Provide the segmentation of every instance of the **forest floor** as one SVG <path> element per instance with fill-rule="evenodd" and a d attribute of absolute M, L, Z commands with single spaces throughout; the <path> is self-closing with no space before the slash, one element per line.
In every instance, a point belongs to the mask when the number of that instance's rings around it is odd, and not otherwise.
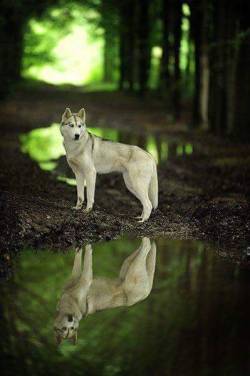
<path fill-rule="evenodd" d="M 171 124 L 171 118 L 167 116 L 163 104 L 156 98 L 148 98 L 143 100 L 120 93 L 104 92 L 81 92 L 76 90 L 48 88 L 20 89 L 0 106 L 0 152 L 1 223 L 0 244 L 4 257 L 8 258 L 8 252 L 20 249 L 25 246 L 65 249 L 75 244 L 111 239 L 125 233 L 135 236 L 148 236 L 152 238 L 163 235 L 175 239 L 199 239 L 211 243 L 222 256 L 241 262 L 249 261 L 250 247 L 250 146 L 228 141 L 223 141 L 206 134 L 188 131 L 183 118 L 178 124 Z M 54 175 L 39 168 L 38 164 L 20 151 L 19 135 L 37 127 L 47 126 L 53 122 L 59 122 L 62 113 L 67 105 L 75 111 L 84 106 L 87 111 L 87 120 L 96 126 L 101 126 L 130 130 L 136 129 L 143 134 L 150 132 L 160 136 L 174 137 L 179 140 L 192 143 L 196 152 L 183 158 L 174 157 L 159 165 L 159 207 L 146 223 L 140 224 L 134 218 L 142 209 L 135 198 L 126 190 L 121 176 L 114 174 L 98 176 L 94 210 L 89 214 L 71 209 L 76 199 L 75 188 L 57 180 Z"/>

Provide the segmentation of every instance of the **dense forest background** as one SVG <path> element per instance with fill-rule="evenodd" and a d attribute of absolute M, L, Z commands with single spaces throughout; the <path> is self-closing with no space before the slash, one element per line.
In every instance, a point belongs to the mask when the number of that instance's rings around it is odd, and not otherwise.
<path fill-rule="evenodd" d="M 0 0 L 0 250 L 0 362 L 2 375 L 55 375 L 55 368 L 61 374 L 88 375 L 139 375 L 232 376 L 249 374 L 249 335 L 246 329 L 249 320 L 250 214 L 250 94 L 250 0 Z M 127 309 L 123 307 L 90 315 L 82 320 L 78 344 L 55 349 L 53 327 L 56 303 L 72 268 L 74 256 L 69 250 L 83 244 L 94 244 L 93 261 L 94 276 L 116 278 L 123 262 L 145 236 L 157 241 L 157 263 L 152 293 L 143 301 Z M 136 197 L 128 192 L 119 174 L 98 174 L 94 211 L 71 210 L 76 200 L 76 179 L 67 163 L 59 123 L 66 106 L 74 112 L 85 106 L 88 130 L 99 137 L 141 147 L 151 153 L 158 163 L 159 205 L 145 224 L 136 222 L 142 208 Z M 94 147 L 91 155 L 95 163 Z"/>
<path fill-rule="evenodd" d="M 24 78 L 37 77 L 38 68 L 52 65 L 55 58 L 55 49 L 61 37 L 65 37 L 72 31 L 72 27 L 77 24 L 78 31 L 83 28 L 89 40 L 88 45 L 81 39 L 81 35 L 75 28 L 75 38 L 76 50 L 79 54 L 72 52 L 71 57 L 80 70 L 82 77 L 72 77 L 72 83 L 82 85 L 86 83 L 105 83 L 102 88 L 125 91 L 143 97 L 153 93 L 166 104 L 166 109 L 177 121 L 187 107 L 192 114 L 189 127 L 208 130 L 217 135 L 230 135 L 246 140 L 250 139 L 249 106 L 250 74 L 250 52 L 249 1 L 245 0 L 150 0 L 73 0 L 44 0 L 38 2 L 34 0 L 1 0 L 0 29 L 0 72 L 1 80 L 0 95 L 3 100 Z M 59 69 L 63 70 L 64 52 L 62 45 Z M 44 76 L 53 76 L 53 72 L 46 70 Z"/>

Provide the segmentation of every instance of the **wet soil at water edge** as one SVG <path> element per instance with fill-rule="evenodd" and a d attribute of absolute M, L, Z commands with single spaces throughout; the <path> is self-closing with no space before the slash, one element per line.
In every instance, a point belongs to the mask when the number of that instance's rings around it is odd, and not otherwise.
<path fill-rule="evenodd" d="M 119 93 L 85 93 L 69 90 L 58 90 L 48 87 L 43 89 L 21 89 L 0 105 L 0 144 L 1 152 L 0 156 L 1 170 L 0 178 L 1 194 L 1 228 L 0 239 L 3 258 L 7 261 L 10 253 L 28 245 L 38 248 L 49 247 L 64 249 L 74 244 L 113 239 L 124 233 L 140 236 L 154 237 L 163 235 L 173 239 L 198 239 L 213 243 L 220 254 L 237 262 L 247 264 L 250 256 L 250 209 L 249 205 L 250 181 L 250 146 L 216 139 L 206 134 L 188 132 L 184 119 L 174 125 L 164 108 L 155 97 L 142 100 Z M 28 132 L 33 129 L 47 126 L 54 122 L 60 122 L 61 115 L 67 105 L 75 111 L 84 106 L 87 112 L 87 122 L 99 127 L 106 127 L 123 130 L 142 138 L 150 132 L 158 139 L 164 136 L 172 140 L 172 144 L 192 143 L 194 152 L 190 155 L 172 155 L 158 165 L 159 185 L 159 207 L 146 223 L 140 224 L 133 218 L 141 213 L 140 203 L 126 190 L 121 176 L 114 174 L 98 176 L 96 188 L 96 199 L 94 210 L 87 215 L 82 211 L 74 211 L 70 208 L 75 204 L 76 196 L 75 188 L 57 180 L 51 172 L 41 170 L 38 164 L 20 150 L 20 133 Z"/>

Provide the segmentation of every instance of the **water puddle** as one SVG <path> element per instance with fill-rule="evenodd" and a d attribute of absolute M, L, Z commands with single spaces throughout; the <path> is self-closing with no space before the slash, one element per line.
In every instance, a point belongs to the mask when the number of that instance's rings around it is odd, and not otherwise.
<path fill-rule="evenodd" d="M 64 158 L 65 152 L 62 142 L 62 137 L 59 128 L 59 124 L 54 123 L 50 126 L 33 130 L 30 132 L 20 136 L 21 146 L 22 152 L 27 153 L 30 157 L 32 159 L 39 163 L 40 167 L 45 170 L 54 171 L 57 175 L 59 180 L 65 181 L 70 184 L 75 185 L 75 180 L 71 171 L 68 167 Z M 157 136 L 151 135 L 143 135 L 130 132 L 122 131 L 116 129 L 104 128 L 100 128 L 88 127 L 89 131 L 94 134 L 103 138 L 130 144 L 137 145 L 150 152 L 160 164 L 161 163 L 172 157 L 181 157 L 189 155 L 193 153 L 193 145 L 189 143 L 180 143 L 179 141 L 167 139 L 164 135 Z"/>
<path fill-rule="evenodd" d="M 115 241 L 98 243 L 69 253 L 25 249 L 16 260 L 12 277 L 0 285 L 1 313 L 1 369 L 7 375 L 35 375 L 56 374 L 65 375 L 181 375 L 247 375 L 248 349 L 249 336 L 246 329 L 250 313 L 250 307 L 246 304 L 249 294 L 249 276 L 236 265 L 227 263 L 198 241 L 177 241 L 160 238 L 155 240 L 123 238 Z M 82 316 L 77 333 L 77 344 L 73 345 L 76 340 L 75 331 L 79 318 L 79 305 L 72 294 L 78 288 L 82 301 L 80 308 Z M 58 305 L 63 289 L 67 297 Z M 73 268 L 76 278 L 69 281 Z M 67 336 L 58 347 L 55 342 Z"/>

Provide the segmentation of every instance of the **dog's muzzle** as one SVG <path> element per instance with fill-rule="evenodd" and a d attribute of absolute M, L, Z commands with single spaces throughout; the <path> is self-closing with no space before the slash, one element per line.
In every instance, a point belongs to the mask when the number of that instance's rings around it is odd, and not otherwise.
<path fill-rule="evenodd" d="M 78 140 L 79 140 L 80 135 L 79 134 L 75 134 L 75 138 L 73 139 Z"/>

